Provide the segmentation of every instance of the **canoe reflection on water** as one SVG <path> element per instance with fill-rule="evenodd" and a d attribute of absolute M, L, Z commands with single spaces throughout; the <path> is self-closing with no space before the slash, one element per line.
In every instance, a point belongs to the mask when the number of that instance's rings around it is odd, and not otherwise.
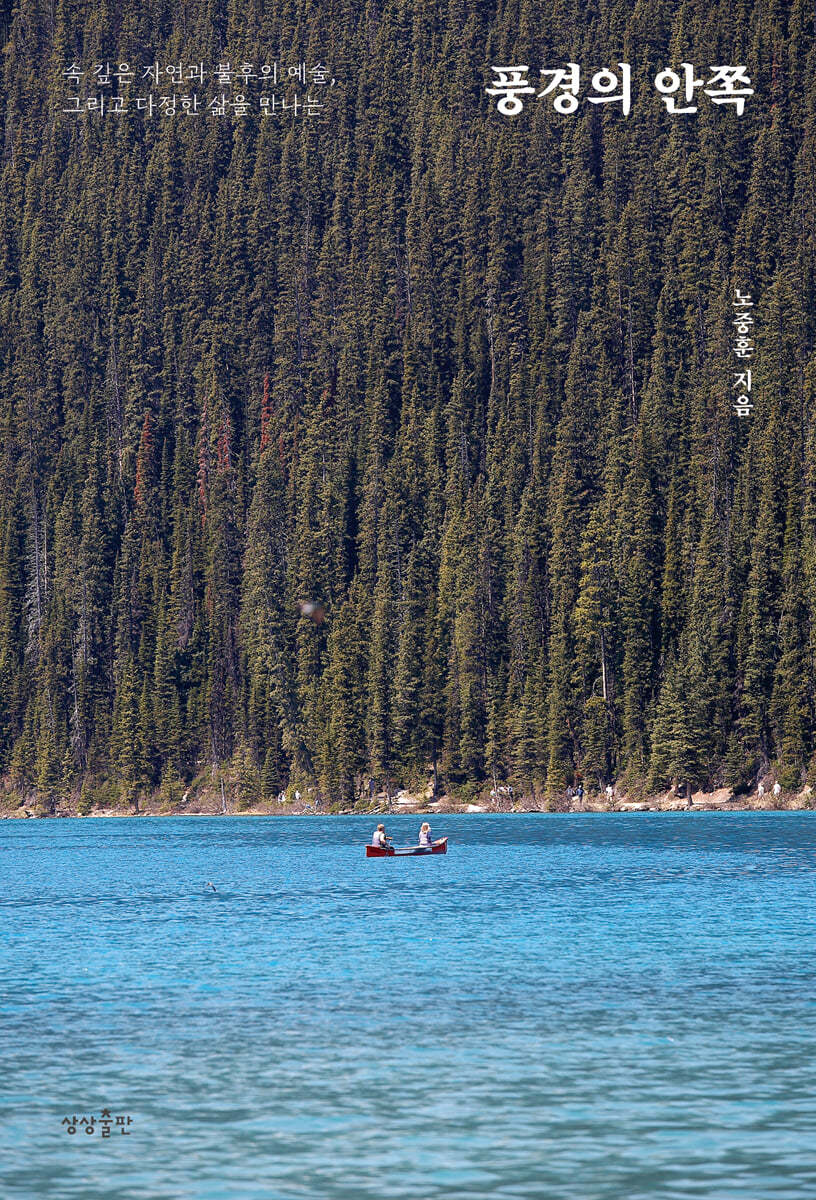
<path fill-rule="evenodd" d="M 432 854 L 447 854 L 447 836 L 433 842 L 430 847 L 424 846 L 394 847 L 390 845 L 382 846 L 366 845 L 366 857 L 418 856 Z"/>

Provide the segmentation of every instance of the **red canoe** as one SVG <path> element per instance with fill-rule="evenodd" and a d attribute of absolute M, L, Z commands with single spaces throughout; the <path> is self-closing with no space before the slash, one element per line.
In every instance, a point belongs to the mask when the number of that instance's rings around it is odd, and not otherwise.
<path fill-rule="evenodd" d="M 415 856 L 431 854 L 445 854 L 447 850 L 447 837 L 435 840 L 430 848 L 418 846 L 398 848 L 388 845 L 384 847 L 378 847 L 370 844 L 366 845 L 366 857 Z"/>

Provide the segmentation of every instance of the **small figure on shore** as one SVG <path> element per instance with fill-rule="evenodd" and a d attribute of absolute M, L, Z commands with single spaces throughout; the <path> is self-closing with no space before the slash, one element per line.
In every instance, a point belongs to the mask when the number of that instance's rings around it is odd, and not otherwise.
<path fill-rule="evenodd" d="M 781 786 L 778 780 L 774 784 L 772 789 L 774 798 L 778 798 L 781 792 Z"/>
<path fill-rule="evenodd" d="M 422 847 L 431 847 L 432 843 L 430 826 L 428 822 L 423 822 L 420 829 L 419 836 L 419 845 Z"/>
<path fill-rule="evenodd" d="M 761 800 L 765 794 L 765 788 L 763 782 L 760 780 L 757 787 L 757 795 Z"/>
<path fill-rule="evenodd" d="M 583 802 L 584 790 L 583 783 L 579 782 L 576 793 L 579 802 Z"/>
<path fill-rule="evenodd" d="M 613 797 L 613 788 L 611 784 L 608 784 L 605 790 L 607 801 L 611 801 Z"/>
<path fill-rule="evenodd" d="M 387 840 L 384 823 L 379 823 L 372 837 L 372 846 L 383 848 L 387 845 Z"/>

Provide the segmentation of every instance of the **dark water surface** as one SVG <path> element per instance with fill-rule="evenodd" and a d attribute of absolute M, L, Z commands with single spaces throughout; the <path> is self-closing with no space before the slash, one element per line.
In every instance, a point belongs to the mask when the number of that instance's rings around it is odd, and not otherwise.
<path fill-rule="evenodd" d="M 375 822 L 357 818 L 161 818 L 2 822 L 0 830 L 0 1197 L 30 1200 L 462 1200 L 479 1197 L 576 1200 L 816 1198 L 816 813 L 675 814 L 438 817 L 433 835 L 450 834 L 447 857 L 365 860 L 362 847 Z M 98 1121 L 101 1108 L 132 1117 L 128 1133 L 102 1138 Z M 96 1133 L 67 1134 L 63 1116 L 96 1115 Z M 414 841 L 420 818 L 389 819 L 396 841 Z"/>

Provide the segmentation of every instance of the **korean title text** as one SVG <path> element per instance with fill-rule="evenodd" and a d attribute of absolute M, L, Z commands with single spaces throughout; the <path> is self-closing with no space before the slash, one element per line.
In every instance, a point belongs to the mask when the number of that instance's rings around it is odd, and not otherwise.
<path fill-rule="evenodd" d="M 656 74 L 653 84 L 670 114 L 695 114 L 698 110 L 699 88 L 713 105 L 731 105 L 738 116 L 743 115 L 746 99 L 755 93 L 745 66 L 720 65 L 708 67 L 712 75 L 707 79 L 695 77 L 695 68 L 691 63 L 681 62 L 680 73 L 672 69 L 663 69 Z M 528 65 L 491 66 L 496 77 L 485 90 L 490 97 L 497 97 L 496 110 L 504 116 L 516 116 L 524 110 L 524 97 L 535 96 L 538 101 L 548 96 L 555 111 L 567 115 L 575 114 L 579 106 L 579 91 L 581 84 L 581 68 L 578 63 L 568 62 L 564 68 L 541 68 L 539 73 L 545 86 L 539 91 L 528 81 Z M 622 115 L 627 116 L 631 110 L 631 64 L 619 61 L 617 72 L 605 67 L 593 74 L 589 87 L 593 93 L 585 97 L 592 104 L 620 104 Z"/>

